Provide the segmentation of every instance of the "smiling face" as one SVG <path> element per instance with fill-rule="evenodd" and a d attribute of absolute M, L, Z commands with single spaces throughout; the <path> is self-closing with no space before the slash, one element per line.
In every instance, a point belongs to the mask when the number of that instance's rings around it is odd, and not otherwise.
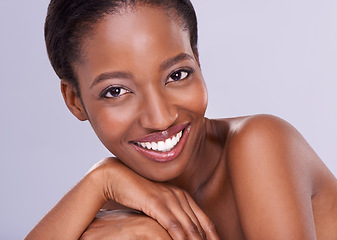
<path fill-rule="evenodd" d="M 73 94 L 75 101 L 71 100 L 70 93 L 72 88 L 67 82 L 63 81 L 63 92 L 67 105 L 76 116 L 82 120 L 88 118 L 94 130 L 106 148 L 132 169 L 144 177 L 158 181 L 167 181 L 180 176 L 192 163 L 203 134 L 204 115 L 207 104 L 207 92 L 198 61 L 191 48 L 189 34 L 182 26 L 180 21 L 171 19 L 166 12 L 158 8 L 138 7 L 116 15 L 108 15 L 96 25 L 91 35 L 83 40 L 83 57 L 74 67 L 79 85 L 81 100 Z"/>

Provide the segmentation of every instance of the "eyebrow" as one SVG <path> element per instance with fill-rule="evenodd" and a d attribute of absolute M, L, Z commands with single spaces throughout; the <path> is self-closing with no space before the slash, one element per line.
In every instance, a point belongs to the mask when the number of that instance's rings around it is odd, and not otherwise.
<path fill-rule="evenodd" d="M 97 76 L 94 80 L 90 87 L 90 89 L 101 82 L 102 82 L 108 79 L 118 78 L 121 79 L 129 79 L 133 77 L 132 73 L 128 72 L 118 71 L 114 72 L 109 72 L 103 73 Z M 168 59 L 166 60 L 162 63 L 161 64 L 159 68 L 162 71 L 167 69 L 173 66 L 179 62 L 184 60 L 193 59 L 191 60 L 195 59 L 190 55 L 186 53 L 181 53 L 176 56 Z"/>
<path fill-rule="evenodd" d="M 109 72 L 103 73 L 96 77 L 90 87 L 91 88 L 92 88 L 99 83 L 105 80 L 110 79 L 117 78 L 121 79 L 122 78 L 126 79 L 128 78 L 132 78 L 132 74 L 129 72 L 123 72 L 117 71 L 115 72 Z"/>
<path fill-rule="evenodd" d="M 171 67 L 181 61 L 191 59 L 193 60 L 194 58 L 190 55 L 186 53 L 180 53 L 180 54 L 176 56 L 166 60 L 160 65 L 160 70 L 162 71 Z"/>

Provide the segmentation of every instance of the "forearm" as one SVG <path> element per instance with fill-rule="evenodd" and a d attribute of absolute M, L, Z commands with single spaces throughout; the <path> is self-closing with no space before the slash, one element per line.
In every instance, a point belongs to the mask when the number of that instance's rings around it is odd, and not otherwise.
<path fill-rule="evenodd" d="M 94 221 L 91 223 L 81 237 L 80 240 L 99 239 L 112 239 L 116 240 L 135 239 L 151 239 L 172 240 L 166 230 L 155 220 L 145 215 L 133 210 L 116 210 L 114 211 L 102 211 L 97 214 Z"/>
<path fill-rule="evenodd" d="M 78 239 L 94 218 L 101 207 L 106 201 L 101 181 L 97 172 L 93 171 L 87 175 L 70 191 L 62 198 L 59 202 L 37 225 L 27 236 L 25 240 L 36 239 L 42 239 L 46 240 L 51 239 Z"/>
<path fill-rule="evenodd" d="M 40 222 L 29 234 L 25 240 L 36 239 L 78 239 L 92 221 L 101 207 L 109 200 L 113 200 L 129 208 L 143 212 L 150 217 L 158 222 L 170 235 L 174 239 L 200 239 L 204 229 L 209 239 L 219 239 L 216 232 L 211 229 L 212 224 L 210 220 L 189 195 L 181 189 L 163 184 L 156 183 L 148 180 L 137 174 L 128 168 L 117 159 L 113 158 L 107 158 L 94 166 L 92 171 L 67 194 L 61 200 Z"/>

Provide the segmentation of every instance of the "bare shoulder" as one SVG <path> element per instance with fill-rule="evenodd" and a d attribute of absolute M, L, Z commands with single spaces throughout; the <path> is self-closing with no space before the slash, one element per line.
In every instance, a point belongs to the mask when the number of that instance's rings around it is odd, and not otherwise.
<path fill-rule="evenodd" d="M 228 119 L 230 125 L 230 129 L 232 140 L 234 136 L 235 140 L 239 138 L 245 138 L 248 136 L 252 137 L 260 136 L 271 137 L 274 133 L 280 134 L 283 136 L 291 134 L 294 135 L 298 134 L 297 130 L 290 124 L 286 121 L 278 117 L 273 115 L 263 114 L 258 114 L 260 115 L 255 115 L 236 118 Z"/>
<path fill-rule="evenodd" d="M 225 151 L 228 177 L 230 181 L 243 231 L 248 239 L 287 239 L 315 239 L 315 226 L 317 234 L 317 239 L 335 239 L 337 232 L 334 226 L 337 213 L 336 207 L 337 191 L 336 179 L 302 136 L 291 124 L 280 118 L 270 115 L 256 115 L 252 116 L 229 119 L 223 119 L 223 125 L 227 125 L 228 131 Z"/>
<path fill-rule="evenodd" d="M 226 132 L 226 148 L 227 164 L 232 171 L 241 170 L 243 166 L 248 165 L 251 167 L 266 170 L 267 167 L 287 168 L 292 171 L 298 171 L 300 177 L 314 178 L 314 172 L 317 171 L 317 167 L 324 165 L 318 156 L 299 132 L 288 122 L 276 116 L 264 114 L 217 120 L 220 126 L 225 126 Z"/>
<path fill-rule="evenodd" d="M 262 154 L 270 157 L 275 156 L 279 156 L 278 159 L 285 161 L 290 161 L 289 164 L 294 163 L 294 159 L 292 157 L 295 153 L 297 161 L 302 161 L 318 159 L 318 157 L 308 143 L 296 129 L 288 122 L 278 117 L 272 115 L 263 114 L 259 115 L 255 115 L 246 117 L 231 119 L 230 122 L 230 132 L 228 138 L 228 154 L 233 157 L 238 154 L 243 155 L 248 155 L 253 156 Z M 271 160 L 275 158 L 268 158 Z"/>
<path fill-rule="evenodd" d="M 310 146 L 298 131 L 288 122 L 278 117 L 272 115 L 262 114 L 256 115 L 233 118 L 221 119 L 212 121 L 217 127 L 218 132 L 227 133 L 225 134 L 226 139 L 225 152 L 227 165 L 231 175 L 236 174 L 242 175 L 244 167 L 249 168 L 249 171 L 261 171 L 272 170 L 272 168 L 287 168 L 292 171 L 297 170 L 307 174 L 295 174 L 302 177 L 312 178 L 310 171 L 315 163 L 320 162 L 319 158 Z"/>
<path fill-rule="evenodd" d="M 315 167 L 322 164 L 318 156 L 299 132 L 288 122 L 276 116 L 263 114 L 245 117 L 231 120 L 230 133 L 228 139 L 228 164 L 234 174 L 241 170 L 244 165 L 255 171 L 270 171 L 274 170 L 287 172 L 307 184 L 313 184 Z"/>
<path fill-rule="evenodd" d="M 320 161 L 318 157 L 302 136 L 291 124 L 280 118 L 269 115 L 256 115 L 247 117 L 230 120 L 230 131 L 227 142 L 227 162 L 228 172 L 236 202 L 237 208 L 245 235 L 257 239 L 314 239 L 313 217 L 311 213 L 311 197 L 313 193 L 315 178 L 315 167 Z M 258 231 L 268 225 L 270 230 Z"/>
<path fill-rule="evenodd" d="M 211 121 L 218 123 L 217 125 L 221 126 L 226 126 L 228 130 L 229 135 L 228 136 L 231 140 L 234 136 L 236 138 L 246 137 L 246 134 L 250 134 L 250 135 L 254 133 L 259 135 L 262 133 L 267 133 L 265 134 L 272 133 L 276 131 L 280 131 L 284 133 L 290 131 L 296 134 L 297 130 L 293 126 L 286 121 L 276 116 L 267 114 L 257 114 L 259 115 L 244 116 L 231 118 L 217 119 Z"/>

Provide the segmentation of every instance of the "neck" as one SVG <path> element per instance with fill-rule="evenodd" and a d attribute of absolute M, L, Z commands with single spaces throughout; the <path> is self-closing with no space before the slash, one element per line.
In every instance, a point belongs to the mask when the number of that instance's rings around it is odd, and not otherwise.
<path fill-rule="evenodd" d="M 185 171 L 182 175 L 175 179 L 169 183 L 178 186 L 187 191 L 192 197 L 196 195 L 200 189 L 204 186 L 213 175 L 220 160 L 224 147 L 225 141 L 226 131 L 219 130 L 216 125 L 215 122 L 205 118 L 199 140 L 197 144 L 194 152 L 192 153 L 190 161 Z"/>

